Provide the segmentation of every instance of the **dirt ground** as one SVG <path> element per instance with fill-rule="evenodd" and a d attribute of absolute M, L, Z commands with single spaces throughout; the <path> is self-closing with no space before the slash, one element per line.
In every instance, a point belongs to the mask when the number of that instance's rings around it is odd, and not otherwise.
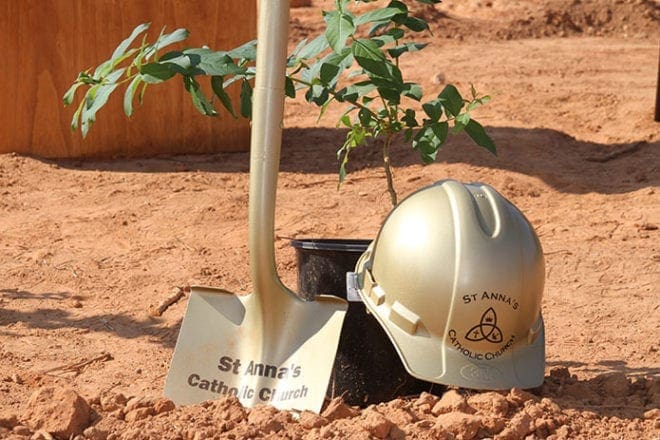
<path fill-rule="evenodd" d="M 395 182 L 401 196 L 443 178 L 489 183 L 517 205 L 532 222 L 542 242 L 546 263 L 546 284 L 543 301 L 547 356 L 546 381 L 540 389 L 481 392 L 460 389 L 400 398 L 358 410 L 334 400 L 320 415 L 277 411 L 267 406 L 248 410 L 230 398 L 177 409 L 160 395 L 186 303 L 185 296 L 156 317 L 152 311 L 176 289 L 203 283 L 242 293 L 250 292 L 247 249 L 248 153 L 98 161 L 52 161 L 9 154 L 0 158 L 0 438 L 157 439 L 251 438 L 534 439 L 660 439 L 660 239 L 660 124 L 653 120 L 658 67 L 660 3 L 646 0 L 555 0 L 550 2 L 491 0 L 448 1 L 435 8 L 418 8 L 431 21 L 433 34 L 423 38 L 431 44 L 422 57 L 405 57 L 402 70 L 432 95 L 451 82 L 467 93 L 470 83 L 494 99 L 475 115 L 495 140 L 500 154 L 495 158 L 462 137 L 452 138 L 433 165 L 422 166 L 415 154 L 401 144 L 394 152 Z M 337 191 L 335 152 L 345 133 L 335 128 L 337 108 L 317 124 L 315 112 L 302 101 L 287 102 L 276 218 L 276 249 L 279 274 L 291 288 L 296 284 L 296 261 L 289 239 L 305 237 L 374 238 L 390 206 L 377 150 L 356 152 L 346 183 Z M 330 1 L 313 1 L 311 7 L 292 9 L 291 43 L 321 29 L 320 7 L 330 8 Z"/>

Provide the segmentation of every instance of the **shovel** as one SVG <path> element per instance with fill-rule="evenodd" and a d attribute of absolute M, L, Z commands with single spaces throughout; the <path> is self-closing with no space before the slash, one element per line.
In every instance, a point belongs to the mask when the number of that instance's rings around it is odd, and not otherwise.
<path fill-rule="evenodd" d="M 338 345 L 340 333 L 347 305 L 343 299 L 331 296 L 317 296 L 313 302 L 302 301 L 280 281 L 275 266 L 274 241 L 275 200 L 281 141 L 289 0 L 260 1 L 259 12 L 257 66 L 251 139 L 249 206 L 249 252 L 253 290 L 251 294 L 239 296 L 222 289 L 196 286 L 192 288 L 164 388 L 164 394 L 178 404 L 191 404 L 228 395 L 235 395 L 245 407 L 267 404 L 283 409 L 319 411 L 324 399 Z"/>

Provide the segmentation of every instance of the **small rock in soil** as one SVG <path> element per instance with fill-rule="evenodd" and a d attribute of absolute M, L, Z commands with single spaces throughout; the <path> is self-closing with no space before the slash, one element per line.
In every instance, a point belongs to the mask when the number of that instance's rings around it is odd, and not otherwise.
<path fill-rule="evenodd" d="M 87 402 L 72 389 L 51 387 L 44 387 L 35 391 L 28 401 L 23 417 L 30 429 L 35 431 L 43 430 L 62 438 L 69 438 L 82 432 L 90 423 L 91 410 Z"/>

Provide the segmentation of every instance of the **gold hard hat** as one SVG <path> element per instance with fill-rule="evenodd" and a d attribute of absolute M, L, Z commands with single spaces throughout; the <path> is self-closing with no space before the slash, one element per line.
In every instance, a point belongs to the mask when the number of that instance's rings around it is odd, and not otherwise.
<path fill-rule="evenodd" d="M 464 184 L 451 180 L 444 180 L 415 192 L 394 208 L 385 221 L 376 239 L 361 257 L 356 267 L 358 291 L 368 310 L 375 316 L 390 338 L 410 374 L 425 381 L 478 389 L 531 388 L 543 383 L 545 358 L 544 327 L 540 309 L 545 275 L 543 255 L 540 243 L 530 223 L 518 209 L 490 186 L 480 183 Z"/>

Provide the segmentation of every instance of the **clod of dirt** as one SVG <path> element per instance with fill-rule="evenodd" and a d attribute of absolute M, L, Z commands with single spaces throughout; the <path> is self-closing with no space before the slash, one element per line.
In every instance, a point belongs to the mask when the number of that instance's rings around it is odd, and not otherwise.
<path fill-rule="evenodd" d="M 534 421 L 530 415 L 526 411 L 521 411 L 514 416 L 503 431 L 498 434 L 495 438 L 497 440 L 516 440 L 525 438 L 529 434 L 534 431 Z"/>
<path fill-rule="evenodd" d="M 505 418 L 509 410 L 509 404 L 505 396 L 496 392 L 484 392 L 468 397 L 468 404 L 478 412 L 484 414 L 489 414 Z"/>
<path fill-rule="evenodd" d="M 0 427 L 3 428 L 11 429 L 18 424 L 18 419 L 16 415 L 11 413 L 0 413 Z"/>
<path fill-rule="evenodd" d="M 291 422 L 291 415 L 287 412 L 279 411 L 274 407 L 266 405 L 258 405 L 249 412 L 247 420 L 249 424 L 254 426 L 261 432 L 265 434 L 275 433 L 281 430 L 287 423 Z"/>
<path fill-rule="evenodd" d="M 365 430 L 367 431 L 376 438 L 383 439 L 387 437 L 392 429 L 394 424 L 384 416 L 373 408 L 368 408 L 362 413 L 361 423 Z"/>
<path fill-rule="evenodd" d="M 648 420 L 660 420 L 660 408 L 655 408 L 650 410 L 649 410 L 644 413 L 644 418 Z"/>
<path fill-rule="evenodd" d="M 330 421 L 347 418 L 351 418 L 356 416 L 359 414 L 359 410 L 345 404 L 341 397 L 338 397 L 333 399 L 322 413 L 323 417 Z"/>
<path fill-rule="evenodd" d="M 37 389 L 29 399 L 23 415 L 23 419 L 31 430 L 36 431 L 42 430 L 51 433 L 57 437 L 67 439 L 82 432 L 90 423 L 91 409 L 86 401 L 72 389 L 49 386 Z"/>
<path fill-rule="evenodd" d="M 613 396 L 621 396 L 619 397 L 627 396 L 629 392 L 629 382 L 627 378 L 624 373 L 620 372 L 616 372 L 603 376 L 601 376 L 597 379 L 602 382 L 600 387 L 601 391 L 604 395 Z"/>
<path fill-rule="evenodd" d="M 127 405 L 128 399 L 123 394 L 119 393 L 107 393 L 100 396 L 100 405 L 103 411 L 110 412 L 122 409 Z"/>
<path fill-rule="evenodd" d="M 309 430 L 317 428 L 320 428 L 324 426 L 328 423 L 327 419 L 313 412 L 309 411 L 303 411 L 300 415 L 299 424 L 304 428 Z"/>
<path fill-rule="evenodd" d="M 171 411 L 175 409 L 175 405 L 173 401 L 169 399 L 165 398 L 159 398 L 154 401 L 153 405 L 154 411 L 156 415 L 165 413 Z"/>
<path fill-rule="evenodd" d="M 507 396 L 508 402 L 514 406 L 522 406 L 525 402 L 530 401 L 539 401 L 539 398 L 533 394 L 518 388 L 512 388 Z"/>
<path fill-rule="evenodd" d="M 36 431 L 30 438 L 30 440 L 53 440 L 54 438 L 51 434 L 45 431 Z"/>
<path fill-rule="evenodd" d="M 431 413 L 433 407 L 438 401 L 438 397 L 432 394 L 426 392 L 422 392 L 418 398 L 413 402 L 413 407 L 419 412 L 423 414 L 427 414 Z"/>
<path fill-rule="evenodd" d="M 450 390 L 445 392 L 439 401 L 432 407 L 432 414 L 436 416 L 442 414 L 456 411 L 459 412 L 470 413 L 475 412 L 468 405 L 466 398 L 460 394 L 455 390 Z"/>
<path fill-rule="evenodd" d="M 467 414 L 460 412 L 450 412 L 438 416 L 436 420 L 436 426 L 441 428 L 451 433 L 459 440 L 470 440 L 476 437 L 477 434 L 482 427 L 481 417 L 475 415 Z"/>
<path fill-rule="evenodd" d="M 235 396 L 224 396 L 217 400 L 210 402 L 207 408 L 220 420 L 234 424 L 235 423 L 241 423 L 247 416 L 246 410 Z"/>

